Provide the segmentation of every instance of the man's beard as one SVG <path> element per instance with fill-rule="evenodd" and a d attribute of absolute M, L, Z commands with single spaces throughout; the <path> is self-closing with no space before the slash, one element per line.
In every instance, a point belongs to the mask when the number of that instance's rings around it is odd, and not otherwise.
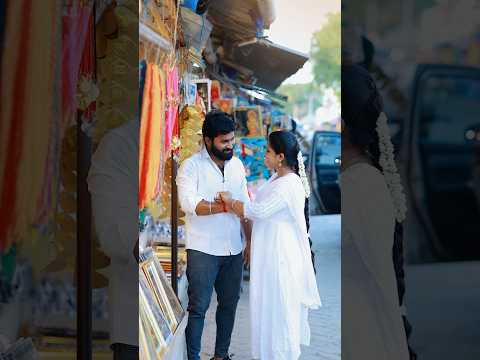
<path fill-rule="evenodd" d="M 231 160 L 231 159 L 233 156 L 233 150 L 219 150 L 216 146 L 212 144 L 211 149 L 210 148 L 212 155 L 213 155 L 218 159 L 222 161 L 226 161 Z"/>

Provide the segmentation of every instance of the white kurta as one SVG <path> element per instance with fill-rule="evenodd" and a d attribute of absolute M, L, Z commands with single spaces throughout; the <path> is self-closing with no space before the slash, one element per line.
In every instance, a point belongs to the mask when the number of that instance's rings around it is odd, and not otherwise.
<path fill-rule="evenodd" d="M 365 163 L 358 163 L 348 168 L 341 175 L 342 211 L 342 325 L 342 359 L 348 360 L 363 359 L 388 360 L 405 360 L 409 359 L 406 337 L 401 316 L 392 255 L 395 219 L 391 197 L 383 176 L 376 168 Z"/>
<path fill-rule="evenodd" d="M 253 220 L 250 272 L 250 302 L 252 355 L 254 359 L 271 360 L 297 360 L 300 355 L 300 344 L 309 345 L 310 339 L 310 330 L 308 324 L 308 309 L 321 306 L 313 268 L 303 212 L 305 201 L 305 194 L 300 178 L 293 173 L 280 178 L 273 177 L 259 189 L 255 202 L 245 205 L 245 216 Z"/>

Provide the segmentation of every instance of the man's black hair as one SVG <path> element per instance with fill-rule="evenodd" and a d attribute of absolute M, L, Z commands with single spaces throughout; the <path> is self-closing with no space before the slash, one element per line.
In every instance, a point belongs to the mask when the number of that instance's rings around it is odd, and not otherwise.
<path fill-rule="evenodd" d="M 206 114 L 205 120 L 202 127 L 202 133 L 204 138 L 209 138 L 213 141 L 214 138 L 220 135 L 224 135 L 235 131 L 235 123 L 231 115 L 221 111 L 214 110 Z"/>

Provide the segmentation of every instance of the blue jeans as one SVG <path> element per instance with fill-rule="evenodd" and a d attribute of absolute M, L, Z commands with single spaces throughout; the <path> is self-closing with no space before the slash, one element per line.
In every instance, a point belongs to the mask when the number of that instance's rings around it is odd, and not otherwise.
<path fill-rule="evenodd" d="M 204 324 L 205 315 L 209 307 L 214 286 L 216 291 L 218 304 L 216 312 L 216 322 L 217 328 L 215 350 L 215 357 L 227 357 L 234 323 L 237 304 L 239 300 L 243 266 L 243 258 L 242 253 L 231 256 L 213 256 L 194 250 L 187 250 L 187 278 L 189 283 L 188 290 L 189 301 L 188 308 L 188 323 L 186 329 L 187 354 L 189 360 L 200 360 L 201 340 Z"/>

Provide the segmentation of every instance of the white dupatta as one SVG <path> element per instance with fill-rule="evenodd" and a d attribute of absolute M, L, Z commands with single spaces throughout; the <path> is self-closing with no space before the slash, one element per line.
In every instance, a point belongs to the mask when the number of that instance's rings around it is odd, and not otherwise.
<path fill-rule="evenodd" d="M 296 226 L 298 244 L 301 251 L 301 260 L 299 266 L 301 266 L 301 280 L 300 289 L 302 292 L 301 301 L 304 306 L 311 309 L 316 309 L 322 305 L 317 285 L 315 274 L 311 257 L 311 252 L 304 211 L 305 201 L 305 192 L 301 180 L 298 176 L 289 176 L 282 186 L 283 193 L 287 202 L 290 213 L 294 219 Z"/>

